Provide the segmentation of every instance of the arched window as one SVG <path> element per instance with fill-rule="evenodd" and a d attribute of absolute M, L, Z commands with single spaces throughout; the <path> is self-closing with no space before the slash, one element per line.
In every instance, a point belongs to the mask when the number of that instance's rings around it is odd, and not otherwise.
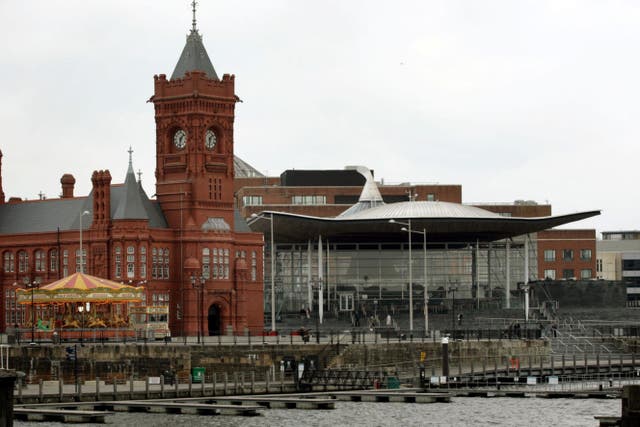
<path fill-rule="evenodd" d="M 4 262 L 3 261 L 4 271 L 5 273 L 14 272 L 15 270 L 15 256 L 13 252 L 7 251 L 6 251 L 3 256 Z"/>
<path fill-rule="evenodd" d="M 22 273 L 28 272 L 29 268 L 29 257 L 27 252 L 25 251 L 19 251 L 18 254 L 18 270 L 21 274 Z"/>
<path fill-rule="evenodd" d="M 169 250 L 170 249 L 166 248 L 164 250 L 164 279 L 169 279 Z"/>

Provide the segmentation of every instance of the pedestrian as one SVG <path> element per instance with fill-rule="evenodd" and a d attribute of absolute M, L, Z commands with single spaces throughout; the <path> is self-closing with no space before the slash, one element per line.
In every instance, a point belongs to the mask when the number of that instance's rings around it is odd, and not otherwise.
<path fill-rule="evenodd" d="M 386 320 L 386 326 L 389 327 L 390 327 L 392 323 L 392 319 L 390 313 L 387 313 Z"/>

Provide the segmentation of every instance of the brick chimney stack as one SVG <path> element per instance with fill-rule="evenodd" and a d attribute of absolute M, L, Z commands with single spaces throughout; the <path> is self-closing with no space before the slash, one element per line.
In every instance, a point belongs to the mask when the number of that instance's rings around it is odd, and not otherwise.
<path fill-rule="evenodd" d="M 62 198 L 74 198 L 74 186 L 76 181 L 72 174 L 64 174 L 60 180 L 62 187 Z"/>

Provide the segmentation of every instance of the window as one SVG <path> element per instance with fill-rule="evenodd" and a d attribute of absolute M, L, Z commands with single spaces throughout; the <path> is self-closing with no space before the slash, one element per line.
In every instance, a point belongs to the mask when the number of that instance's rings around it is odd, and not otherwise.
<path fill-rule="evenodd" d="M 135 253 L 135 247 L 133 246 L 128 246 L 127 249 L 127 278 L 131 278 L 130 279 L 135 277 L 135 264 L 136 260 Z"/>
<path fill-rule="evenodd" d="M 58 267 L 58 250 L 56 249 L 52 249 L 49 253 L 49 268 L 50 272 L 54 272 L 57 271 Z"/>
<path fill-rule="evenodd" d="M 322 205 L 326 204 L 326 196 L 322 195 L 307 195 L 303 196 L 292 196 L 292 204 L 297 205 Z"/>
<path fill-rule="evenodd" d="M 82 249 L 83 255 L 81 259 L 80 257 L 80 251 L 78 248 L 75 253 L 76 261 L 76 272 L 86 272 L 86 262 L 87 252 L 86 248 L 82 247 L 84 248 Z M 81 267 L 82 264 L 82 269 Z"/>
<path fill-rule="evenodd" d="M 36 272 L 42 272 L 46 271 L 46 259 L 45 252 L 41 250 L 36 250 L 34 254 L 35 263 L 34 267 Z"/>
<path fill-rule="evenodd" d="M 163 278 L 165 279 L 169 279 L 169 250 L 168 248 L 164 248 L 163 255 L 164 253 L 163 264 Z"/>
<path fill-rule="evenodd" d="M 545 279 L 554 280 L 556 279 L 556 270 L 554 269 L 545 269 L 544 272 L 544 277 Z"/>
<path fill-rule="evenodd" d="M 13 252 L 8 251 L 4 253 L 4 272 L 8 273 L 9 272 L 14 272 L 15 270 L 15 257 Z"/>
<path fill-rule="evenodd" d="M 589 279 L 592 277 L 592 273 L 591 269 L 582 269 L 581 272 L 581 276 L 580 274 L 581 279 Z"/>
<path fill-rule="evenodd" d="M 252 251 L 251 254 L 251 281 L 256 281 L 257 279 L 257 256 L 256 251 Z"/>
<path fill-rule="evenodd" d="M 435 194 L 433 193 L 428 193 L 426 199 L 428 201 L 435 201 L 436 199 Z"/>
<path fill-rule="evenodd" d="M 591 249 L 581 249 L 580 252 L 580 259 L 586 261 L 591 260 L 592 256 L 592 252 Z"/>
<path fill-rule="evenodd" d="M 121 278 L 122 274 L 122 248 L 118 245 L 115 249 L 115 277 L 117 278 Z"/>
<path fill-rule="evenodd" d="M 202 253 L 202 276 L 206 279 L 210 279 L 210 249 L 208 248 L 203 248 Z"/>
<path fill-rule="evenodd" d="M 572 261 L 573 259 L 573 250 L 571 249 L 564 249 L 563 252 L 563 260 L 566 261 Z"/>
<path fill-rule="evenodd" d="M 556 254 L 555 250 L 551 249 L 546 249 L 548 250 L 544 250 L 544 261 L 550 262 L 555 261 L 556 255 Z"/>
<path fill-rule="evenodd" d="M 339 310 L 342 311 L 351 311 L 353 310 L 354 302 L 354 298 L 353 294 L 349 293 L 343 293 L 339 294 Z"/>
<path fill-rule="evenodd" d="M 25 251 L 21 251 L 19 252 L 18 253 L 18 271 L 21 273 L 27 272 L 29 269 L 29 257 L 27 252 Z"/>
<path fill-rule="evenodd" d="M 213 248 L 213 268 L 212 275 L 213 279 L 229 279 L 229 249 L 225 248 Z"/>
<path fill-rule="evenodd" d="M 243 205 L 246 206 L 252 206 L 261 205 L 263 204 L 263 200 L 262 196 L 243 196 Z"/>
<path fill-rule="evenodd" d="M 574 279 L 575 277 L 574 270 L 572 269 L 563 269 L 563 279 Z"/>
<path fill-rule="evenodd" d="M 139 264 L 140 277 L 144 279 L 147 275 L 147 268 L 146 270 L 147 263 L 146 265 L 147 260 L 146 255 L 147 251 L 145 246 L 141 246 L 140 249 L 140 266 Z"/>
<path fill-rule="evenodd" d="M 25 323 L 25 307 L 17 304 L 17 302 L 15 290 L 11 289 L 5 289 L 5 325 L 16 325 Z"/>
<path fill-rule="evenodd" d="M 596 270 L 599 274 L 600 273 L 603 271 L 603 260 L 601 259 L 597 259 L 596 262 Z"/>
<path fill-rule="evenodd" d="M 69 266 L 68 268 L 69 260 L 69 254 L 67 249 L 63 250 L 63 276 L 68 276 L 69 272 Z"/>

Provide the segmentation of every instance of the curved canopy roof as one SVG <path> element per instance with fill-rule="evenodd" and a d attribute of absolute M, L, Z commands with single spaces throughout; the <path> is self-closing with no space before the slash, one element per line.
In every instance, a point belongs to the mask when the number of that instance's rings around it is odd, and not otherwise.
<path fill-rule="evenodd" d="M 33 299 L 33 304 L 65 303 L 70 302 L 111 302 L 115 303 L 126 302 L 141 302 L 145 291 L 144 287 L 135 287 L 78 272 L 49 284 L 35 289 L 16 289 L 18 304 L 31 304 Z"/>
<path fill-rule="evenodd" d="M 381 205 L 332 218 L 298 215 L 284 212 L 264 211 L 260 215 L 249 220 L 249 226 L 254 231 L 268 233 L 270 228 L 269 219 L 273 218 L 275 240 L 280 243 L 293 242 L 302 242 L 322 236 L 336 242 L 397 241 L 406 239 L 406 232 L 401 230 L 402 226 L 410 222 L 413 230 L 426 232 L 428 241 L 469 242 L 478 239 L 482 241 L 493 241 L 540 231 L 595 216 L 600 214 L 599 210 L 590 211 L 558 216 L 528 218 L 522 217 L 507 217 L 476 207 L 454 203 L 431 201 L 410 201 Z M 389 222 L 393 218 L 397 223 Z"/>

